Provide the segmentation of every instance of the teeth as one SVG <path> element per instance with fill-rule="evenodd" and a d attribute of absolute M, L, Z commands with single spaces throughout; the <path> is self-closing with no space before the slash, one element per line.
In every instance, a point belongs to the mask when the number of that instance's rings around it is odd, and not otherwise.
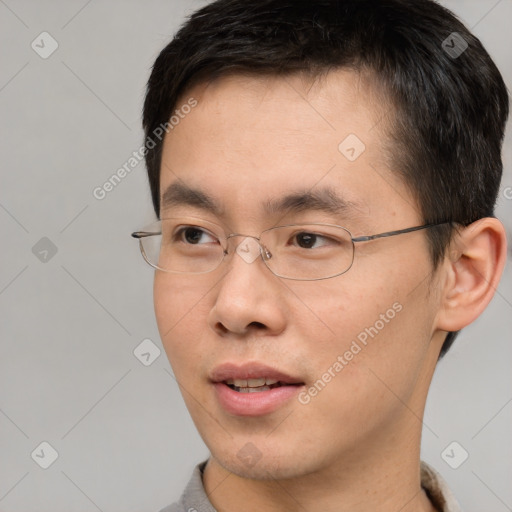
<path fill-rule="evenodd" d="M 279 382 L 278 380 L 270 378 L 260 378 L 256 379 L 229 379 L 225 382 L 229 385 L 233 385 L 238 388 L 259 388 L 263 386 L 270 386 Z"/>
<path fill-rule="evenodd" d="M 249 379 L 248 378 L 246 387 L 251 387 L 251 388 L 264 386 L 265 384 L 265 378 L 260 378 L 258 379 Z M 238 386 L 241 387 L 243 386 Z"/>
<path fill-rule="evenodd" d="M 264 391 L 270 390 L 271 388 L 267 386 L 262 386 L 260 387 L 254 388 L 248 387 L 242 388 L 244 387 L 235 389 L 239 392 L 244 393 L 256 393 Z"/>

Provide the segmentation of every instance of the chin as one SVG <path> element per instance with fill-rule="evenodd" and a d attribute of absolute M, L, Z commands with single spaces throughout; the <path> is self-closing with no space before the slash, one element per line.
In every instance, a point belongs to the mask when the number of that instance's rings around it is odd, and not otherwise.
<path fill-rule="evenodd" d="M 299 450 L 295 447 L 290 447 L 290 453 L 284 453 L 282 444 L 280 448 L 266 447 L 259 449 L 250 441 L 246 443 L 237 452 L 220 453 L 218 449 L 211 451 L 212 455 L 216 462 L 226 470 L 242 478 L 258 480 L 279 480 L 290 479 L 302 476 L 315 470 L 314 461 L 308 461 L 304 459 L 302 450 Z"/>
<path fill-rule="evenodd" d="M 267 481 L 288 479 L 296 477 L 300 475 L 297 466 L 292 464 L 289 465 L 280 460 L 279 464 L 271 460 L 267 462 L 263 456 L 254 466 L 250 467 L 243 462 L 236 460 L 231 460 L 226 463 L 222 463 L 224 468 L 234 474 L 242 478 L 249 479 Z"/>

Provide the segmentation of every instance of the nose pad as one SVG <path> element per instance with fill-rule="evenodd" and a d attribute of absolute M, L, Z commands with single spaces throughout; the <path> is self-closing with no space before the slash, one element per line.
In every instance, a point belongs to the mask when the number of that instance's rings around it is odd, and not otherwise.
<path fill-rule="evenodd" d="M 272 258 L 272 254 L 265 245 L 264 245 L 260 243 L 260 247 L 262 248 L 263 255 L 266 260 L 270 260 Z"/>

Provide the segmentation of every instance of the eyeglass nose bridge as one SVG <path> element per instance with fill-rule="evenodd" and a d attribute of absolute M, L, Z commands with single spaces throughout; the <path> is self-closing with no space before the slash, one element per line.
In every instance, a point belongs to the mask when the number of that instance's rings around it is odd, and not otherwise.
<path fill-rule="evenodd" d="M 272 258 L 272 254 L 269 250 L 261 241 L 259 237 L 253 235 L 249 235 L 236 233 L 233 233 L 226 236 L 226 243 L 232 238 L 237 237 L 241 237 L 254 239 L 257 243 L 260 249 L 260 254 L 263 256 L 264 260 L 269 260 Z M 224 251 L 225 255 L 227 254 L 227 247 Z"/>

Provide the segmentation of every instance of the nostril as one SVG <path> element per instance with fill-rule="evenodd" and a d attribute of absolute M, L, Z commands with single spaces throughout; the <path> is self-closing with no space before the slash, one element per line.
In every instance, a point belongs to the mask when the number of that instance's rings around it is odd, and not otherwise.
<path fill-rule="evenodd" d="M 259 331 L 267 329 L 264 323 L 258 322 L 250 322 L 242 331 L 241 329 L 240 333 L 245 333 L 249 330 L 255 330 Z M 226 335 L 230 332 L 234 332 L 233 329 L 228 328 L 221 322 L 216 322 L 214 328 L 218 334 L 222 335 Z"/>
<path fill-rule="evenodd" d="M 221 322 L 217 322 L 215 325 L 215 328 L 219 333 L 223 334 L 225 334 L 229 331 L 228 330 Z"/>
<path fill-rule="evenodd" d="M 259 322 L 251 322 L 248 326 L 248 327 L 252 327 L 258 330 L 266 329 L 266 327 L 263 323 Z"/>

